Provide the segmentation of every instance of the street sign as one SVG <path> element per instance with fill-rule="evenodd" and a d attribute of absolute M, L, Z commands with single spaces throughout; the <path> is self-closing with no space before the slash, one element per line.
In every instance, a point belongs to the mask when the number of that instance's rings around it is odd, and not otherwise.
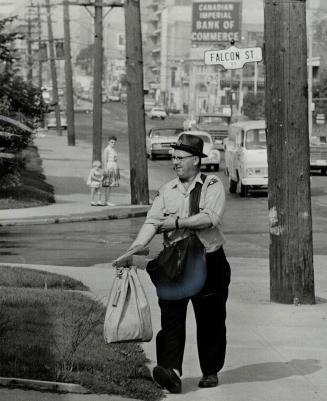
<path fill-rule="evenodd" d="M 251 62 L 258 62 L 262 61 L 262 50 L 260 47 L 248 48 L 239 48 L 235 46 L 232 46 L 227 49 L 221 50 L 210 50 L 204 52 L 204 61 L 206 65 L 222 65 L 226 70 L 231 69 L 238 69 L 243 68 L 244 64 Z"/>

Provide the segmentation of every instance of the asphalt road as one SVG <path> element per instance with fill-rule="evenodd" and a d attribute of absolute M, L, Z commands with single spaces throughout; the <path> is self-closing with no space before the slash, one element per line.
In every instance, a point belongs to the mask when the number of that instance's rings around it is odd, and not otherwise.
<path fill-rule="evenodd" d="M 110 262 L 122 253 L 130 245 L 143 221 L 143 217 L 137 219 L 52 225 L 5 227 L 0 228 L 0 262 L 26 263 L 83 266 L 90 266 L 97 263 Z M 224 230 L 227 241 L 225 247 L 227 255 L 243 257 L 268 257 L 269 240 L 268 227 L 268 209 L 266 193 L 253 194 L 246 198 L 242 198 L 235 194 L 229 194 L 227 178 L 223 173 L 224 161 L 221 170 L 217 175 L 223 180 L 226 189 L 227 199 L 224 220 Z M 312 201 L 314 254 L 327 254 L 327 206 L 320 202 L 321 196 L 327 194 L 327 178 L 320 176 L 312 176 Z M 119 104 L 112 103 L 106 107 L 110 110 L 104 116 L 104 124 L 103 139 L 106 140 L 108 135 L 116 134 L 118 138 L 117 148 L 120 156 L 128 154 L 128 142 L 126 122 L 126 109 Z M 172 167 L 170 160 L 160 159 L 153 161 L 149 161 L 149 176 L 158 187 L 175 176 Z M 76 138 L 91 141 L 92 114 L 77 114 Z M 164 121 L 147 121 L 147 129 L 154 125 L 166 125 L 181 124 L 181 118 L 175 116 Z M 161 236 L 156 236 L 151 245 L 151 254 L 155 255 L 161 247 Z"/>
<path fill-rule="evenodd" d="M 131 219 L 81 223 L 56 224 L 32 226 L 4 227 L 0 228 L 0 262 L 27 263 L 79 266 L 91 266 L 97 263 L 110 262 L 126 250 L 133 240 L 144 219 L 140 218 Z M 226 240 L 225 251 L 228 256 L 247 257 L 260 257 L 267 258 L 269 245 L 267 196 L 263 193 L 254 194 L 245 199 L 233 194 L 229 194 L 227 189 L 226 211 L 224 218 L 224 229 Z M 315 254 L 327 254 L 327 207 L 322 205 L 317 201 L 326 188 L 326 177 L 313 177 L 313 228 L 314 250 Z M 157 161 L 163 181 L 165 177 L 172 174 L 169 161 Z M 155 255 L 161 247 L 161 236 L 157 236 L 151 243 L 151 255 Z M 223 173 L 218 173 L 227 187 L 227 180 Z"/>

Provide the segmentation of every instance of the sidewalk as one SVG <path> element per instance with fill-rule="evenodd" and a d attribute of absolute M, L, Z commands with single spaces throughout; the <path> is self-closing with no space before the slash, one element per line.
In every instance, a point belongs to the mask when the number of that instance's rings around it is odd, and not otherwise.
<path fill-rule="evenodd" d="M 27 224 L 41 224 L 74 221 L 84 221 L 98 219 L 105 219 L 122 218 L 138 216 L 144 216 L 149 206 L 131 205 L 129 178 L 129 169 L 127 157 L 121 154 L 119 160 L 121 175 L 120 187 L 113 189 L 111 200 L 116 206 L 112 207 L 106 206 L 91 207 L 90 202 L 90 188 L 85 184 L 91 167 L 92 153 L 91 145 L 79 140 L 74 147 L 67 146 L 67 137 L 65 132 L 62 137 L 53 132 L 46 130 L 44 134 L 39 134 L 35 139 L 35 143 L 38 148 L 43 164 L 44 173 L 47 178 L 47 182 L 54 186 L 56 203 L 47 206 L 19 209 L 0 210 L 0 225 Z"/>
<path fill-rule="evenodd" d="M 183 393 L 176 395 L 167 393 L 167 401 L 314 401 L 325 401 L 327 397 L 326 371 L 327 367 L 327 349 L 326 345 L 327 331 L 327 296 L 326 257 L 316 256 L 315 261 L 315 273 L 317 305 L 282 305 L 269 302 L 269 274 L 268 261 L 264 259 L 229 258 L 232 270 L 232 278 L 227 315 L 227 332 L 228 342 L 225 366 L 219 376 L 220 386 L 210 389 L 198 389 L 197 384 L 201 374 L 197 357 L 195 323 L 193 313 L 190 308 L 187 323 L 187 337 L 183 370 Z M 105 303 L 115 271 L 108 265 L 98 265 L 86 268 L 55 266 L 20 265 L 26 267 L 37 268 L 68 275 L 83 281 L 93 291 L 97 298 Z M 0 400 L 9 401 L 100 401 L 119 401 L 118 397 L 109 397 L 89 395 L 61 395 L 42 393 L 34 397 L 31 392 L 24 392 L 17 390 L 0 389 Z M 143 283 L 151 306 L 154 334 L 158 331 L 160 326 L 159 309 L 154 288 L 145 272 L 139 270 L 139 275 Z M 155 337 L 151 342 L 142 345 L 150 361 L 150 367 L 155 366 Z M 18 394 L 16 398 L 10 398 L 10 394 Z"/>

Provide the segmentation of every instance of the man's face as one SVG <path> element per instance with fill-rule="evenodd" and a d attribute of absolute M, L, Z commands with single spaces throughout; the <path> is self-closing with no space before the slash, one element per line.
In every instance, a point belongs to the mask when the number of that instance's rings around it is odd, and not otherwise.
<path fill-rule="evenodd" d="M 178 177 L 182 179 L 186 179 L 191 177 L 194 176 L 197 171 L 197 161 L 198 157 L 193 155 L 190 153 L 185 151 L 179 150 L 177 150 L 177 149 L 173 151 L 172 158 L 174 168 Z"/>

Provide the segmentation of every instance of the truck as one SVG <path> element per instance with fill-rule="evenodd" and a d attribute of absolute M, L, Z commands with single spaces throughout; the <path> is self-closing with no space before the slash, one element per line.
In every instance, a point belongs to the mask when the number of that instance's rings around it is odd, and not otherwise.
<path fill-rule="evenodd" d="M 315 137 L 313 136 L 310 141 L 310 170 L 316 171 L 316 170 L 320 171 L 322 175 L 327 175 L 327 144 L 321 142 L 319 137 Z"/>
<path fill-rule="evenodd" d="M 228 136 L 228 129 L 231 122 L 231 116 L 227 114 L 223 113 L 213 113 L 211 114 L 208 113 L 204 114 L 199 114 L 196 118 L 196 124 L 191 128 L 196 130 L 205 131 L 211 135 L 213 141 L 216 148 L 220 150 L 224 149 L 223 143 L 224 139 Z"/>

